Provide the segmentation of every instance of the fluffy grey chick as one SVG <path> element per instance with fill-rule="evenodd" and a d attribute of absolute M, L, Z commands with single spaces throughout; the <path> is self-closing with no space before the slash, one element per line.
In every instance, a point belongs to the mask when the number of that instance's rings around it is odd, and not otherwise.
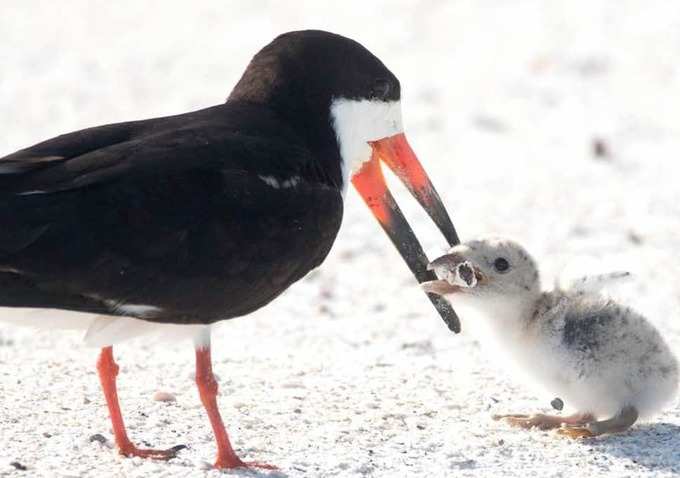
<path fill-rule="evenodd" d="M 574 438 L 626 431 L 639 417 L 648 417 L 659 411 L 676 393 L 678 382 L 678 363 L 660 333 L 642 316 L 634 311 L 598 294 L 599 286 L 608 280 L 617 280 L 626 275 L 621 273 L 578 280 L 568 286 L 547 292 L 541 292 L 538 269 L 532 257 L 518 244 L 507 239 L 490 238 L 472 241 L 453 247 L 448 253 L 429 264 L 439 279 L 422 284 L 425 290 L 445 296 L 463 317 L 475 317 L 468 325 L 483 333 L 482 342 L 491 341 L 493 348 L 539 385 L 560 398 L 577 412 L 570 416 L 532 415 L 503 415 L 494 417 L 525 428 L 538 427 L 544 429 L 559 428 L 560 433 Z"/>

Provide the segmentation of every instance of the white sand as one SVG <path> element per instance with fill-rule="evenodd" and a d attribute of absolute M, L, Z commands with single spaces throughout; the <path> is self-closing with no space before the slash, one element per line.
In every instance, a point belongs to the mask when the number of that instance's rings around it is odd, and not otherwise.
<path fill-rule="evenodd" d="M 628 269 L 636 275 L 619 296 L 651 318 L 677 350 L 680 343 L 680 190 L 676 165 L 680 148 L 680 7 L 669 1 L 507 1 L 339 2 L 333 7 L 315 2 L 197 2 L 201 6 L 176 6 L 168 2 L 21 2 L 3 1 L 0 17 L 0 155 L 67 131 L 97 124 L 187 111 L 223 101 L 251 55 L 278 32 L 308 27 L 329 29 L 357 39 L 375 52 L 402 80 L 407 134 L 445 201 L 463 238 L 488 231 L 516 237 L 537 256 L 549 280 L 567 264 L 575 273 Z M 437 477 L 442 476 L 676 476 L 680 471 L 680 410 L 676 406 L 649 424 L 640 424 L 624 435 L 577 443 L 541 431 L 521 432 L 490 420 L 492 412 L 549 410 L 549 397 L 540 396 L 495 369 L 482 347 L 468 337 L 450 335 L 369 213 L 351 192 L 343 229 L 328 261 L 264 311 L 220 326 L 214 335 L 215 369 L 221 380 L 221 407 L 238 451 L 247 458 L 272 462 L 287 476 Z M 88 437 L 98 432 L 111 440 L 110 426 L 94 368 L 97 351 L 82 347 L 79 334 L 0 327 L 0 476 L 219 476 L 204 466 L 213 460 L 214 443 L 191 379 L 193 351 L 189 343 L 167 344 L 138 340 L 117 348 L 122 404 L 133 439 L 160 447 L 184 443 L 190 447 L 169 463 L 124 459 Z M 395 192 L 431 256 L 444 251 L 444 242 L 401 186 Z M 600 160 L 591 154 L 594 138 L 605 140 L 610 156 Z M 151 400 L 155 390 L 172 392 L 178 400 L 166 403 Z M 21 472 L 9 464 L 15 460 L 29 468 Z"/>

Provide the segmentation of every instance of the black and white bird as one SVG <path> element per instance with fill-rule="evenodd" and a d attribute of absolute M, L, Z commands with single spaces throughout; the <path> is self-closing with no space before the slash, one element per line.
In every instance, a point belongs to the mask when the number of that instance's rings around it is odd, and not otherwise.
<path fill-rule="evenodd" d="M 400 82 L 382 62 L 356 41 L 322 31 L 299 31 L 280 35 L 256 54 L 224 104 L 180 115 L 94 127 L 53 138 L 0 159 L 0 307 L 59 309 L 87 313 L 62 324 L 56 316 L 42 317 L 38 325 L 49 328 L 64 326 L 85 327 L 87 342 L 102 347 L 97 367 L 112 421 L 117 446 L 122 454 L 167 459 L 178 451 L 138 449 L 127 436 L 117 398 L 113 343 L 165 327 L 194 338 L 196 349 L 196 383 L 216 437 L 218 451 L 216 468 L 247 466 L 233 450 L 216 405 L 217 385 L 211 369 L 209 324 L 244 315 L 266 305 L 325 259 L 338 233 L 343 214 L 344 194 L 352 182 L 420 282 L 434 277 L 426 268 L 427 258 L 385 184 L 379 161 L 386 163 L 407 186 L 452 245 L 458 242 L 454 227 L 440 199 L 404 136 L 400 103 Z M 446 301 L 432 294 L 430 298 L 452 330 L 458 328 L 456 316 Z"/>
<path fill-rule="evenodd" d="M 477 331 L 483 343 L 499 354 L 504 363 L 513 365 L 512 369 L 559 398 L 559 408 L 563 402 L 575 411 L 572 416 L 530 415 L 498 415 L 494 417 L 522 427 L 559 428 L 560 433 L 574 438 L 626 431 L 639 418 L 649 418 L 675 397 L 678 385 L 678 362 L 658 330 L 640 314 L 599 293 L 599 289 L 608 282 L 619 280 L 628 274 L 617 273 L 578 279 L 565 287 L 546 292 L 542 292 L 536 263 L 520 245 L 507 239 L 486 238 L 454 246 L 449 253 L 433 261 L 430 266 L 440 279 L 422 284 L 426 291 L 445 296 L 468 320 L 469 329 Z"/>

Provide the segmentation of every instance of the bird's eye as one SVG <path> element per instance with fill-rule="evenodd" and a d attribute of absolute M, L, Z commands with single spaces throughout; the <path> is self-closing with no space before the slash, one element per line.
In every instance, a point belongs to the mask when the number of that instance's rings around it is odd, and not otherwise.
<path fill-rule="evenodd" d="M 389 95 L 391 91 L 391 85 L 388 79 L 381 78 L 377 78 L 374 82 L 372 89 L 372 97 L 379 99 L 386 99 Z"/>
<path fill-rule="evenodd" d="M 509 262 L 504 258 L 503 257 L 499 257 L 494 260 L 494 261 L 493 265 L 496 271 L 501 273 L 506 272 L 509 270 L 510 266 Z"/>

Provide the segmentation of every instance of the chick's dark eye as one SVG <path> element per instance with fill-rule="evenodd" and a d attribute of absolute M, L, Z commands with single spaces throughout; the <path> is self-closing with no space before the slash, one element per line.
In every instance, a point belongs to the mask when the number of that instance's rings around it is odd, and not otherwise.
<path fill-rule="evenodd" d="M 504 258 L 503 257 L 499 257 L 495 259 L 493 264 L 496 271 L 499 272 L 506 272 L 509 270 L 510 266 L 509 262 Z"/>
<path fill-rule="evenodd" d="M 383 99 L 387 98 L 390 93 L 391 89 L 391 85 L 388 79 L 381 78 L 377 78 L 374 82 L 372 89 L 372 97 L 379 99 Z"/>

